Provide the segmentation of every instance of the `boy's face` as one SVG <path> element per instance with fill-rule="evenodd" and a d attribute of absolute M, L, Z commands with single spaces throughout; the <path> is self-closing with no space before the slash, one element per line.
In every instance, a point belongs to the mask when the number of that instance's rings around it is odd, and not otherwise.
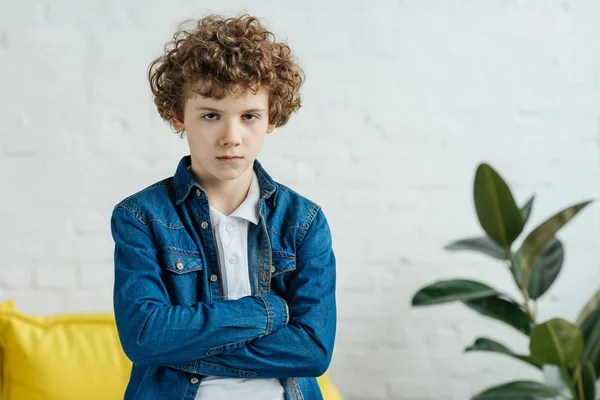
<path fill-rule="evenodd" d="M 173 127 L 178 131 L 185 129 L 192 159 L 192 169 L 196 176 L 204 183 L 215 183 L 219 181 L 233 181 L 251 174 L 253 162 L 257 157 L 263 145 L 265 134 L 273 131 L 275 126 L 268 123 L 268 94 L 265 89 L 261 88 L 254 94 L 250 91 L 228 93 L 223 99 L 219 100 L 196 95 L 186 101 L 184 109 L 184 122 L 172 120 Z"/>

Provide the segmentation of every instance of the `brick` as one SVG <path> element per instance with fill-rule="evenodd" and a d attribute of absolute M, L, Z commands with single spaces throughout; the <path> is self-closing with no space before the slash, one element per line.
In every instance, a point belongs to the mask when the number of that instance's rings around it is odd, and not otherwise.
<path fill-rule="evenodd" d="M 33 290 L 29 289 L 14 289 L 10 290 L 4 290 L 2 293 L 3 299 L 14 299 L 17 311 L 32 315 L 52 315 L 62 313 L 67 309 L 67 305 L 66 300 L 67 292 L 61 291 Z"/>
<path fill-rule="evenodd" d="M 48 289 L 71 290 L 75 289 L 77 285 L 77 271 L 78 269 L 76 265 L 60 265 L 49 263 L 48 264 L 37 268 L 35 278 L 35 287 L 38 289 Z"/>
<path fill-rule="evenodd" d="M 81 289 L 92 289 L 99 290 L 112 288 L 114 281 L 114 265 L 110 262 L 85 262 L 78 268 L 78 287 Z M 112 293 L 112 289 L 107 291 Z"/>
<path fill-rule="evenodd" d="M 2 267 L 0 269 L 0 287 L 8 289 L 32 289 L 34 280 L 34 268 L 29 260 L 23 259 L 7 260 L 2 263 Z"/>
<path fill-rule="evenodd" d="M 109 290 L 77 290 L 66 293 L 67 312 L 78 313 L 113 313 L 112 298 L 112 292 Z"/>

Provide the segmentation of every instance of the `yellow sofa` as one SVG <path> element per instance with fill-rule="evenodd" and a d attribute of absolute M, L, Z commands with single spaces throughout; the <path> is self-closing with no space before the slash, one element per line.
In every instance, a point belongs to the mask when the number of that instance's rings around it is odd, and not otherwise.
<path fill-rule="evenodd" d="M 118 337 L 113 313 L 69 314 L 40 317 L 26 315 L 17 311 L 11 299 L 0 304 L 1 396 L 1 400 L 103 400 L 122 399 L 129 375 L 131 363 L 123 352 Z M 340 395 L 326 374 L 318 379 L 325 400 L 342 400 Z"/>

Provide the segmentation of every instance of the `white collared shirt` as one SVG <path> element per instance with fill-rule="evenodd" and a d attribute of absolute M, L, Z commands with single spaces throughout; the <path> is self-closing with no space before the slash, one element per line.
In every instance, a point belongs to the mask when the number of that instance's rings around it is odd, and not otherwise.
<path fill-rule="evenodd" d="M 247 236 L 249 223 L 258 224 L 260 216 L 259 211 L 260 188 L 256 174 L 253 170 L 251 185 L 246 200 L 233 212 L 227 216 L 210 206 L 210 216 L 218 252 L 219 265 L 225 300 L 235 300 L 251 294 L 248 266 Z M 228 400 L 233 399 L 256 400 L 284 400 L 284 389 L 279 379 L 228 378 L 213 376 L 207 376 L 201 382 L 195 400 Z"/>
<path fill-rule="evenodd" d="M 210 216 L 219 256 L 219 263 L 224 296 L 224 300 L 234 300 L 251 295 L 248 267 L 247 252 L 247 239 L 249 223 L 259 224 L 258 204 L 260 192 L 255 172 L 253 173 L 252 181 L 246 199 L 234 212 L 227 216 L 210 206 Z"/>

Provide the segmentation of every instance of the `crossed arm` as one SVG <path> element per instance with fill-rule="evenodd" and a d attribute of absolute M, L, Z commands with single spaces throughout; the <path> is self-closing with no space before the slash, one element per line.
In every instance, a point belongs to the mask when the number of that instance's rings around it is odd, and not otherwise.
<path fill-rule="evenodd" d="M 272 294 L 248 296 L 237 300 L 216 302 L 212 304 L 198 303 L 188 306 L 171 306 L 168 293 L 161 277 L 163 273 L 151 233 L 128 209 L 119 206 L 114 210 L 111 224 L 115 247 L 115 275 L 114 302 L 117 327 L 124 352 L 137 365 L 161 365 L 206 375 L 239 376 L 241 372 L 259 377 L 286 377 L 321 376 L 329 365 L 333 348 L 336 318 L 335 295 L 335 258 L 331 245 L 330 230 L 324 214 L 319 210 L 296 251 L 296 269 L 290 272 L 289 289 L 284 295 L 289 309 L 289 316 L 284 299 Z"/>

